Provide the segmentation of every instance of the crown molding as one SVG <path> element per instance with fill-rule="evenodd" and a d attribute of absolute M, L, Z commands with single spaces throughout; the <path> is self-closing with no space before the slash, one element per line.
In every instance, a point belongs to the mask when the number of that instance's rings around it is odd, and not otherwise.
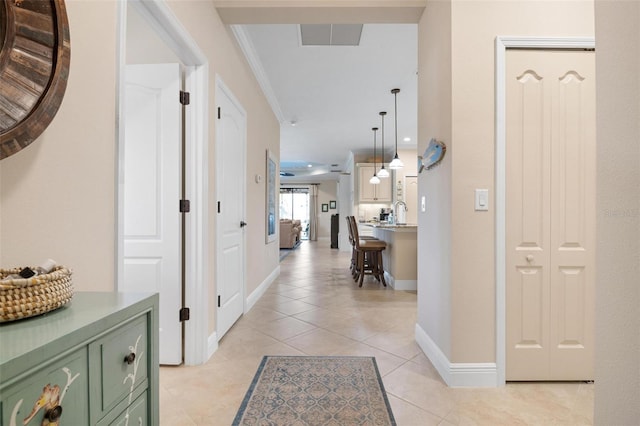
<path fill-rule="evenodd" d="M 252 70 L 257 81 L 274 114 L 281 125 L 285 123 L 285 118 L 275 94 L 249 35 L 243 25 L 232 25 L 230 26 L 247 61 Z"/>

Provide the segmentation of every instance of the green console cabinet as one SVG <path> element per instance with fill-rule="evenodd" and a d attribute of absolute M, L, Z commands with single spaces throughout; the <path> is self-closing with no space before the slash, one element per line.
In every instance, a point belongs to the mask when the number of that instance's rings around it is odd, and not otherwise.
<path fill-rule="evenodd" d="M 158 294 L 80 292 L 75 294 L 71 302 L 58 310 L 36 317 L 0 324 L 0 426 L 34 425 L 69 426 L 92 425 L 159 425 L 158 388 L 159 367 L 158 352 Z"/>

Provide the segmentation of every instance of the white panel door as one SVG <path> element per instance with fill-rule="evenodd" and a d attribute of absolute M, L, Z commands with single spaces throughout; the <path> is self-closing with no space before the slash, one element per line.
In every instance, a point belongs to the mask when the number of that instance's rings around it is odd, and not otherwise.
<path fill-rule="evenodd" d="M 218 83 L 216 90 L 216 99 L 219 110 L 219 118 L 216 122 L 216 165 L 218 208 L 216 227 L 218 247 L 216 251 L 218 307 L 217 312 L 217 338 L 221 339 L 224 335 L 244 312 L 245 260 L 245 238 L 244 234 L 245 206 L 245 180 L 246 114 L 223 84 Z M 262 228 L 254 227 L 255 232 Z"/>
<path fill-rule="evenodd" d="M 182 328 L 179 318 L 179 311 L 182 305 L 181 256 L 181 234 L 179 206 L 181 182 L 181 106 L 179 102 L 180 80 L 179 64 L 155 64 L 151 65 L 127 65 L 126 70 L 124 162 L 124 274 L 118 290 L 129 292 L 158 292 L 160 296 L 160 351 L 159 356 L 161 364 L 180 364 L 182 360 Z"/>
<path fill-rule="evenodd" d="M 538 51 L 523 50 L 507 52 L 507 256 L 506 263 L 507 323 L 506 380 L 593 380 L 595 246 L 595 69 L 593 52 L 573 51 Z"/>

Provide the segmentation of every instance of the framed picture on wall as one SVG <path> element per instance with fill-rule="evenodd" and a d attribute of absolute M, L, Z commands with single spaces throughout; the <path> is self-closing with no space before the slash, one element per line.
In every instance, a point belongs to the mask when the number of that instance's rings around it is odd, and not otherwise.
<path fill-rule="evenodd" d="M 329 208 L 332 209 L 336 209 L 336 202 L 335 200 L 331 200 L 329 203 Z"/>
<path fill-rule="evenodd" d="M 266 234 L 266 244 L 276 240 L 276 180 L 277 176 L 276 163 L 276 158 L 270 150 L 266 150 L 266 155 Z"/>
<path fill-rule="evenodd" d="M 322 207 L 322 212 L 328 212 L 329 208 L 329 205 L 325 203 L 326 204 L 322 204 L 321 209 Z"/>

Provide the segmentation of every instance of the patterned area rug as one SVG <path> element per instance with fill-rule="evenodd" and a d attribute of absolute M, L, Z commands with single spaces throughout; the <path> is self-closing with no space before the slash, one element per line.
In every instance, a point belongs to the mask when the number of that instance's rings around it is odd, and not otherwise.
<path fill-rule="evenodd" d="M 314 425 L 339 426 L 362 425 L 396 425 L 374 357 L 265 356 L 262 361 L 232 425 Z"/>

